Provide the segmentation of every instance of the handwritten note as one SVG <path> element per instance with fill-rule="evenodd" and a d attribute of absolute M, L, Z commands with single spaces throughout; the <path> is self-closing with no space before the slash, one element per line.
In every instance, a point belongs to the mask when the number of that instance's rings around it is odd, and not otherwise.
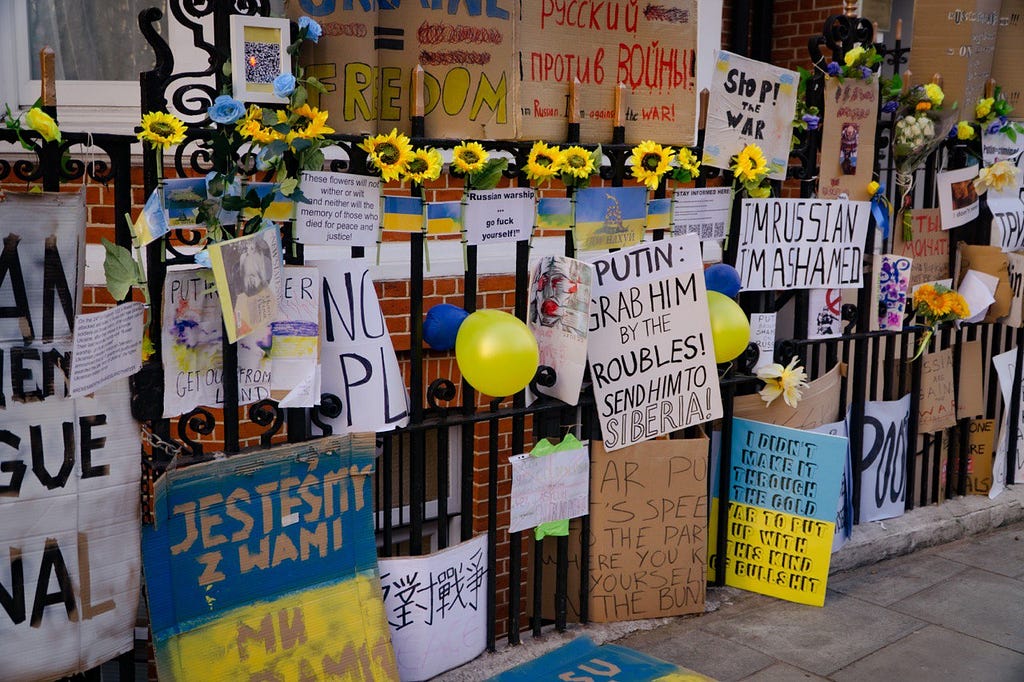
<path fill-rule="evenodd" d="M 511 457 L 512 480 L 510 510 L 511 517 L 509 531 L 516 532 L 532 528 L 542 523 L 582 516 L 588 514 L 589 470 L 589 457 L 585 446 L 577 449 L 551 452 L 542 456 L 522 454 Z"/>
<path fill-rule="evenodd" d="M 774 353 L 777 313 L 752 313 L 750 317 L 751 341 L 757 344 L 760 352 L 758 360 L 753 369 L 756 370 L 774 362 Z"/>
<path fill-rule="evenodd" d="M 922 356 L 921 385 L 919 408 L 918 434 L 929 433 L 954 426 L 956 422 L 956 412 L 953 367 L 953 350 L 949 348 Z"/>

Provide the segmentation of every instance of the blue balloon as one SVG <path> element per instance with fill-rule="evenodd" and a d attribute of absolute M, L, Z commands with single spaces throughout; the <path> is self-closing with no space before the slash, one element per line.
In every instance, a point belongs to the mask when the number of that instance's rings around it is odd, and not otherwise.
<path fill-rule="evenodd" d="M 707 268 L 704 272 L 706 287 L 707 291 L 714 291 L 722 294 L 730 298 L 735 298 L 742 288 L 739 273 L 733 266 L 722 263 L 717 263 Z"/>
<path fill-rule="evenodd" d="M 433 306 L 427 313 L 423 325 L 423 339 L 432 349 L 442 351 L 454 349 L 459 327 L 469 314 L 460 307 L 446 303 Z"/>

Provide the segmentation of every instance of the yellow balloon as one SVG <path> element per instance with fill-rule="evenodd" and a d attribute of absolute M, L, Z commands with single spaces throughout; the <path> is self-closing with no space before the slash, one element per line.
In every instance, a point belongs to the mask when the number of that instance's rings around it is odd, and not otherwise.
<path fill-rule="evenodd" d="M 740 306 L 732 299 L 718 292 L 707 291 L 712 340 L 714 346 L 716 363 L 722 363 L 730 361 L 742 354 L 749 344 L 750 338 L 749 320 Z"/>
<path fill-rule="evenodd" d="M 510 396 L 525 388 L 535 375 L 539 360 L 539 352 L 536 339 L 525 323 L 508 313 L 496 310 L 481 310 L 472 313 L 462 322 L 457 335 L 455 347 L 457 364 L 464 378 L 478 391 L 496 397 Z"/>

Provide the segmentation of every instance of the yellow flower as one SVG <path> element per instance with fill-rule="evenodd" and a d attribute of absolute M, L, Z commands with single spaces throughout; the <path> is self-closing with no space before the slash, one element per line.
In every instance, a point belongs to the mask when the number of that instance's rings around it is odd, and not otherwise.
<path fill-rule="evenodd" d="M 242 136 L 259 144 L 268 144 L 276 140 L 281 140 L 286 139 L 284 135 L 271 128 L 264 127 L 258 119 L 252 119 L 245 123 L 238 131 Z"/>
<path fill-rule="evenodd" d="M 390 133 L 367 137 L 359 147 L 368 153 L 369 160 L 381 173 L 382 179 L 386 182 L 396 180 L 405 169 L 412 156 L 412 146 L 408 137 L 403 134 L 398 133 L 397 129 L 393 129 Z"/>
<path fill-rule="evenodd" d="M 972 140 L 975 136 L 975 131 L 972 125 L 966 121 L 959 121 L 956 128 L 957 134 L 957 138 L 960 140 Z"/>
<path fill-rule="evenodd" d="M 944 98 L 944 93 L 941 87 L 934 83 L 929 83 L 924 86 L 926 96 L 933 106 L 938 107 L 942 105 Z"/>
<path fill-rule="evenodd" d="M 989 189 L 1001 192 L 1015 186 L 1017 181 L 1016 175 L 1017 171 L 1015 166 L 1007 160 L 1002 160 L 994 163 L 990 166 L 981 169 L 973 184 L 978 194 L 983 194 Z"/>
<path fill-rule="evenodd" d="M 537 141 L 532 147 L 527 159 L 526 168 L 526 175 L 529 180 L 539 182 L 548 181 L 557 175 L 560 162 L 562 158 L 562 152 L 558 146 L 550 146 L 542 141 Z"/>
<path fill-rule="evenodd" d="M 559 171 L 577 179 L 584 179 L 589 177 L 594 171 L 594 160 L 591 152 L 579 146 L 572 146 L 563 151 L 561 162 L 558 167 Z"/>
<path fill-rule="evenodd" d="M 453 160 L 452 164 L 456 171 L 461 174 L 470 174 L 478 171 L 482 169 L 489 158 L 489 153 L 477 142 L 463 142 L 456 146 L 453 151 Z"/>
<path fill-rule="evenodd" d="M 847 52 L 844 59 L 845 65 L 848 67 L 852 67 L 858 64 L 858 61 L 863 58 L 865 51 L 863 47 L 857 46 Z"/>
<path fill-rule="evenodd" d="M 976 119 L 984 119 L 991 113 L 992 107 L 994 104 L 994 98 L 982 98 L 976 105 Z"/>
<path fill-rule="evenodd" d="M 443 161 L 439 151 L 432 148 L 421 148 L 414 151 L 411 158 L 406 167 L 403 179 L 407 179 L 422 185 L 425 181 L 435 180 L 439 177 L 442 169 Z"/>
<path fill-rule="evenodd" d="M 764 179 L 768 173 L 767 162 L 759 146 L 755 144 L 749 144 L 740 152 L 732 169 L 737 178 L 746 183 L 755 183 Z"/>
<path fill-rule="evenodd" d="M 785 403 L 791 407 L 795 408 L 802 397 L 801 390 L 807 386 L 807 375 L 803 367 L 797 367 L 798 358 L 794 356 L 786 367 L 776 363 L 770 364 L 757 370 L 757 376 L 766 384 L 759 393 L 768 407 L 777 397 L 782 396 Z"/>
<path fill-rule="evenodd" d="M 48 142 L 61 141 L 61 133 L 56 123 L 53 118 L 38 107 L 33 107 L 26 112 L 25 117 L 25 122 L 28 127 L 37 132 Z"/>
<path fill-rule="evenodd" d="M 240 132 L 254 121 L 261 125 L 263 114 L 261 107 L 255 104 L 251 104 L 248 109 L 245 115 L 235 123 L 236 131 Z"/>
<path fill-rule="evenodd" d="M 645 185 L 650 190 L 656 190 L 663 175 L 669 170 L 674 151 L 671 147 L 666 147 L 649 140 L 644 140 L 632 150 L 631 162 L 632 166 L 631 171 L 634 178 Z"/>
<path fill-rule="evenodd" d="M 149 143 L 155 148 L 164 149 L 170 146 L 179 144 L 184 141 L 186 128 L 183 123 L 173 115 L 163 112 L 151 112 L 144 115 L 141 123 L 142 131 L 137 134 L 138 139 Z"/>
<path fill-rule="evenodd" d="M 877 193 L 880 188 L 880 184 L 876 181 L 871 181 L 867 187 L 867 191 L 869 195 L 873 196 Z"/>
<path fill-rule="evenodd" d="M 309 119 L 309 123 L 304 127 L 295 131 L 295 136 L 302 139 L 310 139 L 322 137 L 324 135 L 334 133 L 334 129 L 326 125 L 326 120 L 328 116 L 328 112 L 318 110 L 314 108 L 308 112 L 308 116 L 298 111 L 294 112 Z"/>
<path fill-rule="evenodd" d="M 689 172 L 692 178 L 698 177 L 700 173 L 700 161 L 696 154 L 689 148 L 684 147 L 679 150 L 677 157 L 677 161 L 680 168 Z"/>

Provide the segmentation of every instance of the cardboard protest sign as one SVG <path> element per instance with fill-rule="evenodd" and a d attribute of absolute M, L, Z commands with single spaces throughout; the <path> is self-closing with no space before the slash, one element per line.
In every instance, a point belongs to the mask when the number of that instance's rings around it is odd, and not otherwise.
<path fill-rule="evenodd" d="M 1006 256 L 997 246 L 973 245 L 960 242 L 958 246 L 955 269 L 958 288 L 967 273 L 972 270 L 997 278 L 998 282 L 996 289 L 993 294 L 994 302 L 990 305 L 984 318 L 984 322 L 991 323 L 1006 315 L 1010 311 L 1013 295 L 1009 282 L 1007 260 Z"/>
<path fill-rule="evenodd" d="M 729 525 L 725 561 L 725 584 L 809 605 L 823 606 L 845 458 L 848 446 L 845 438 L 734 418 L 730 479 Z M 709 562 L 715 567 L 718 548 L 714 538 L 709 535 Z M 717 499 L 711 514 L 716 513 Z"/>
<path fill-rule="evenodd" d="M 168 471 L 155 485 L 154 525 L 143 528 L 143 555 L 157 669 L 160 679 L 239 679 L 275 675 L 289 678 L 351 675 L 357 678 L 396 679 L 397 674 L 378 577 L 373 521 L 374 434 L 335 437 L 263 450 Z"/>
<path fill-rule="evenodd" d="M 696 103 L 695 55 L 697 44 L 698 14 L 696 0 L 666 0 L 645 9 L 639 4 L 613 3 L 580 6 L 550 2 L 520 3 L 513 12 L 519 17 L 515 30 L 518 47 L 516 120 L 519 139 L 563 139 L 568 121 L 579 121 L 582 142 L 598 142 L 610 139 L 616 122 L 615 91 L 618 83 L 626 85 L 622 115 L 627 144 L 636 144 L 648 138 L 676 145 L 693 145 Z M 569 101 L 569 87 L 576 78 L 580 83 L 575 101 Z M 569 107 L 576 109 L 574 118 L 569 117 Z"/>
<path fill-rule="evenodd" d="M 965 341 L 960 344 L 961 354 L 959 376 L 959 390 L 957 398 L 957 420 L 982 415 L 985 411 L 985 394 L 982 381 L 983 376 L 982 345 L 980 340 Z"/>
<path fill-rule="evenodd" d="M 486 616 L 487 538 L 486 534 L 429 555 L 415 557 L 383 558 L 378 561 L 385 608 L 400 679 L 404 681 L 426 680 L 476 658 L 486 647 Z"/>
<path fill-rule="evenodd" d="M 284 407 L 311 407 L 319 402 L 319 391 L 316 387 L 319 358 L 319 304 L 321 297 L 321 283 L 318 268 L 309 266 L 286 266 L 283 272 L 281 302 L 277 318 L 271 325 L 272 343 L 271 350 L 271 396 Z"/>
<path fill-rule="evenodd" d="M 922 355 L 921 386 L 919 403 L 918 434 L 929 433 L 943 429 L 950 428 L 956 425 L 956 412 L 953 367 L 953 350 L 949 348 L 935 352 Z"/>
<path fill-rule="evenodd" d="M 397 129 L 410 134 L 414 90 L 421 90 L 427 130 L 444 131 L 447 137 L 473 139 L 509 139 L 514 137 L 515 91 L 514 54 L 517 13 L 503 2 L 473 3 L 415 3 L 323 2 L 288 2 L 288 14 L 294 19 L 306 14 L 320 22 L 325 31 L 317 44 L 304 46 L 300 59 L 308 74 L 324 82 L 328 92 L 319 96 L 319 107 L 331 111 L 330 125 L 342 133 L 355 135 Z M 424 68 L 422 84 L 416 84 L 415 66 Z"/>
<path fill-rule="evenodd" d="M 530 238 L 533 226 L 535 209 L 535 191 L 529 188 L 507 188 L 491 190 L 471 190 L 468 195 L 468 202 L 465 208 L 465 218 L 466 240 L 468 244 L 476 244 L 512 242 Z"/>
<path fill-rule="evenodd" d="M 870 202 L 854 201 L 829 201 L 817 199 L 781 199 L 755 200 L 747 199 L 742 202 L 742 214 L 736 267 L 739 272 L 744 289 L 754 291 L 827 288 L 859 288 L 862 284 L 864 250 L 869 222 Z"/>
<path fill-rule="evenodd" d="M 265 330 L 276 317 L 282 289 L 281 273 L 283 266 L 280 231 L 275 227 L 231 240 L 211 243 L 208 247 L 214 278 L 216 283 L 228 341 L 234 343 L 239 339 Z"/>
<path fill-rule="evenodd" d="M 913 266 L 910 272 L 910 284 L 912 288 L 923 283 L 946 279 L 950 277 L 949 234 L 942 229 L 941 217 L 939 209 L 916 209 L 911 212 L 912 239 L 904 242 L 902 229 L 893 230 L 893 255 L 912 259 Z"/>
<path fill-rule="evenodd" d="M 531 272 L 529 313 L 527 323 L 537 340 L 539 351 L 539 364 L 553 368 L 556 374 L 554 385 L 549 387 L 537 385 L 537 392 L 551 396 L 571 405 L 578 404 L 586 364 L 587 344 L 593 273 L 593 265 L 563 256 L 544 256 L 536 262 Z"/>
<path fill-rule="evenodd" d="M 734 415 L 741 418 L 760 421 L 798 429 L 811 429 L 835 421 L 840 418 L 841 381 L 840 366 L 838 365 L 826 374 L 811 382 L 802 392 L 802 398 L 795 409 L 778 400 L 767 406 L 758 394 L 738 396 L 734 399 Z"/>
<path fill-rule="evenodd" d="M 702 241 L 713 239 L 726 239 L 732 206 L 732 187 L 717 187 L 715 188 L 680 188 L 675 190 L 673 196 L 673 234 L 678 235 L 692 233 L 697 234 Z"/>
<path fill-rule="evenodd" d="M 1000 4 L 1000 19 L 996 37 L 995 51 L 993 57 L 991 75 L 1002 88 L 1007 101 L 1015 107 L 1020 105 L 1024 91 L 1024 79 L 1017 66 L 1024 57 L 1024 0 L 1002 0 Z M 990 162 L 987 156 L 985 160 L 987 166 Z"/>
<path fill-rule="evenodd" d="M 874 163 L 874 143 L 879 101 L 879 87 L 877 77 L 867 81 L 857 78 L 838 79 L 828 77 L 825 81 L 824 108 L 821 124 L 822 135 L 821 160 L 818 196 L 824 199 L 837 199 L 843 194 L 853 200 L 871 200 L 867 187 L 871 181 Z"/>
<path fill-rule="evenodd" d="M 314 171 L 302 171 L 301 188 L 306 200 L 298 203 L 296 211 L 296 239 L 303 244 L 340 244 L 352 246 L 371 246 L 376 243 L 381 221 L 381 179 L 377 177 L 361 176 L 352 174 Z"/>
<path fill-rule="evenodd" d="M 587 352 L 606 450 L 613 450 L 722 416 L 722 407 L 707 310 L 707 300 L 698 238 L 693 234 L 639 245 L 594 259 L 595 277 L 590 333 Z"/>
<path fill-rule="evenodd" d="M 593 622 L 608 622 L 703 612 L 706 585 L 707 467 L 708 439 L 648 441 L 611 454 L 599 441 L 591 441 L 590 548 L 590 565 L 589 615 Z M 642 573 L 646 577 L 642 582 L 636 578 Z"/>
<path fill-rule="evenodd" d="M 167 271 L 163 294 L 161 335 L 164 384 L 163 417 L 173 417 L 187 413 L 199 406 L 217 406 L 223 404 L 222 323 L 220 302 L 210 270 L 191 266 L 170 266 Z M 251 404 L 271 397 L 271 359 L 265 352 L 271 338 L 269 325 L 264 331 L 239 340 L 237 346 L 239 375 L 238 379 L 239 405 Z"/>
<path fill-rule="evenodd" d="M 995 451 L 996 421 L 991 419 L 972 419 L 968 425 L 968 446 L 966 476 L 966 493 L 974 495 L 989 495 L 992 483 L 993 456 Z M 960 457 L 955 457 L 950 460 L 950 466 L 948 471 L 944 461 L 941 472 L 940 489 L 945 489 L 947 476 L 952 477 L 954 494 L 957 489 Z"/>
<path fill-rule="evenodd" d="M 777 180 L 785 179 L 792 134 L 792 122 L 795 114 L 799 74 L 794 72 L 724 51 L 718 51 L 712 81 L 702 162 L 709 166 L 724 169 L 730 168 L 731 158 L 749 144 L 755 144 L 760 147 L 769 165 L 774 168 L 768 177 Z"/>
<path fill-rule="evenodd" d="M 807 339 L 834 338 L 842 336 L 842 289 L 811 289 L 808 295 Z"/>
<path fill-rule="evenodd" d="M 969 166 L 960 169 L 936 173 L 936 183 L 943 228 L 947 230 L 966 224 L 978 217 L 980 213 L 980 203 L 974 181 L 978 174 L 978 166 Z"/>
<path fill-rule="evenodd" d="M 865 406 L 860 505 L 859 520 L 863 522 L 882 520 L 903 515 L 905 506 L 908 451 L 908 427 L 910 416 L 910 394 L 902 398 L 894 401 L 866 401 Z"/>
<path fill-rule="evenodd" d="M 912 57 L 909 65 L 920 82 L 930 81 L 933 74 L 941 74 L 947 103 L 959 102 L 961 109 L 973 110 L 974 103 L 984 95 L 984 85 L 992 73 L 997 31 L 1000 20 L 1000 0 L 915 0 L 913 14 Z"/>
<path fill-rule="evenodd" d="M 323 328 L 321 337 L 322 375 L 322 390 L 338 396 L 343 407 L 337 418 L 324 418 L 333 428 L 335 433 L 354 431 L 389 431 L 409 424 L 408 395 L 394 349 L 366 263 L 359 260 L 313 262 L 320 271 L 322 294 L 320 312 Z"/>
<path fill-rule="evenodd" d="M 851 458 L 848 441 L 847 446 L 840 490 L 836 511 L 835 530 L 831 551 L 835 553 L 852 537 L 853 521 L 853 515 L 852 485 L 853 479 Z M 830 423 L 809 430 L 848 439 L 848 425 L 846 420 Z"/>
<path fill-rule="evenodd" d="M 877 315 L 873 317 L 873 329 L 886 330 L 902 330 L 907 302 L 912 264 L 910 258 L 885 253 L 876 259 L 878 265 L 875 280 L 875 288 L 877 305 Z"/>
<path fill-rule="evenodd" d="M 142 357 L 144 306 L 141 302 L 129 302 L 94 314 L 80 315 L 76 318 L 70 378 L 70 395 L 75 396 L 88 394 L 117 379 L 127 378 L 141 369 Z"/>
<path fill-rule="evenodd" d="M 592 680 L 596 677 L 623 680 L 661 680 L 665 682 L 710 682 L 711 678 L 640 652 L 618 645 L 608 644 L 597 646 L 588 637 L 580 637 L 531 661 L 515 667 L 491 678 L 492 682 L 557 682 L 565 680 Z"/>
<path fill-rule="evenodd" d="M 596 187 L 578 190 L 576 194 L 575 235 L 576 248 L 582 251 L 588 251 L 627 247 L 637 244 L 642 240 L 646 218 L 646 205 L 647 191 L 645 187 Z"/>
<path fill-rule="evenodd" d="M 509 532 L 517 532 L 533 528 L 544 523 L 583 516 L 588 513 L 588 502 L 590 463 L 585 443 L 576 448 L 549 452 L 540 456 L 525 454 L 514 455 L 510 459 L 512 478 Z"/>

